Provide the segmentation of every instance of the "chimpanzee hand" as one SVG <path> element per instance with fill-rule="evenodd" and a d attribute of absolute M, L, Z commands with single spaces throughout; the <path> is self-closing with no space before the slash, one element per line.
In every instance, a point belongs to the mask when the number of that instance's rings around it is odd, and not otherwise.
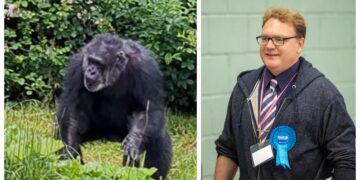
<path fill-rule="evenodd" d="M 74 159 L 79 156 L 80 156 L 80 161 L 83 165 L 84 164 L 81 154 L 81 149 L 79 148 L 74 148 L 70 146 L 68 146 L 64 145 L 66 146 L 56 151 L 55 154 L 59 155 L 59 159 L 61 160 Z"/>
<path fill-rule="evenodd" d="M 133 132 L 132 132 L 128 134 L 123 141 L 122 146 L 124 150 L 124 154 L 123 165 L 126 165 L 139 166 L 140 162 L 140 155 L 143 151 L 144 150 L 143 141 L 143 135 L 139 133 Z"/>

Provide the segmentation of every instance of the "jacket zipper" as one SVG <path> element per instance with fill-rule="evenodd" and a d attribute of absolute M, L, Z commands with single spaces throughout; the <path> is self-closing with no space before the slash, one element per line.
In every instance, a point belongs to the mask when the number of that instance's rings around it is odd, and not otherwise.
<path fill-rule="evenodd" d="M 280 112 L 282 109 L 282 108 L 284 105 L 287 99 L 287 97 L 285 97 L 284 100 L 281 105 L 277 114 L 276 115 L 275 120 L 277 118 L 280 113 Z"/>
<path fill-rule="evenodd" d="M 250 114 L 252 124 L 253 128 L 252 127 L 256 143 L 260 143 L 259 142 L 256 129 L 254 122 L 255 122 L 255 118 L 253 109 L 251 103 L 250 99 L 248 99 L 247 102 Z M 259 165 L 258 168 L 257 180 L 260 180 L 260 171 L 261 165 Z"/>
<path fill-rule="evenodd" d="M 256 143 L 259 143 L 258 138 L 258 137 L 255 124 L 254 125 L 255 120 L 254 111 L 253 111 L 251 103 L 249 99 L 248 98 L 247 102 L 250 114 L 252 125 L 252 127 Z"/>

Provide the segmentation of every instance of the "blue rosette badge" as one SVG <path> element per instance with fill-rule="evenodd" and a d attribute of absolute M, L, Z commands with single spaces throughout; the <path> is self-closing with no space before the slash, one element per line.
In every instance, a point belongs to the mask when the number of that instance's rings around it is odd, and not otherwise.
<path fill-rule="evenodd" d="M 281 166 L 286 169 L 286 168 L 290 169 L 290 167 L 288 159 L 288 151 L 290 151 L 294 146 L 296 142 L 296 135 L 294 129 L 288 126 L 278 126 L 271 132 L 269 141 L 272 146 L 276 151 L 276 166 Z"/>

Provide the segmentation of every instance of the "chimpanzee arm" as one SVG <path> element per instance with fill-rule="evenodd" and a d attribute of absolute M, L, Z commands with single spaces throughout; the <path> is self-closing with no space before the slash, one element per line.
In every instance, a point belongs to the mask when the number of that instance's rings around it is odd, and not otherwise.
<path fill-rule="evenodd" d="M 125 138 L 123 142 L 124 156 L 124 164 L 134 164 L 138 163 L 140 154 L 144 151 L 145 147 L 144 147 L 151 138 L 155 138 L 163 133 L 158 132 L 164 130 L 164 117 L 163 110 L 155 107 L 151 107 L 151 103 L 149 99 L 147 102 L 146 109 L 143 111 L 133 113 L 129 120 L 130 130 L 128 134 Z"/>

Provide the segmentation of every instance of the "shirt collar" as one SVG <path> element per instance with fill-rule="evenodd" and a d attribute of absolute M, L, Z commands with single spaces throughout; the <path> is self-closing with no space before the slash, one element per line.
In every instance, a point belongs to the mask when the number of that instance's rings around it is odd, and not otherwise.
<path fill-rule="evenodd" d="M 281 73 L 279 75 L 275 77 L 267 68 L 265 68 L 264 75 L 264 85 L 267 89 L 269 85 L 271 79 L 275 78 L 277 80 L 278 84 L 278 86 L 281 92 L 284 89 L 288 82 L 294 74 L 298 71 L 300 62 L 299 59 L 297 62 L 288 69 Z"/>

